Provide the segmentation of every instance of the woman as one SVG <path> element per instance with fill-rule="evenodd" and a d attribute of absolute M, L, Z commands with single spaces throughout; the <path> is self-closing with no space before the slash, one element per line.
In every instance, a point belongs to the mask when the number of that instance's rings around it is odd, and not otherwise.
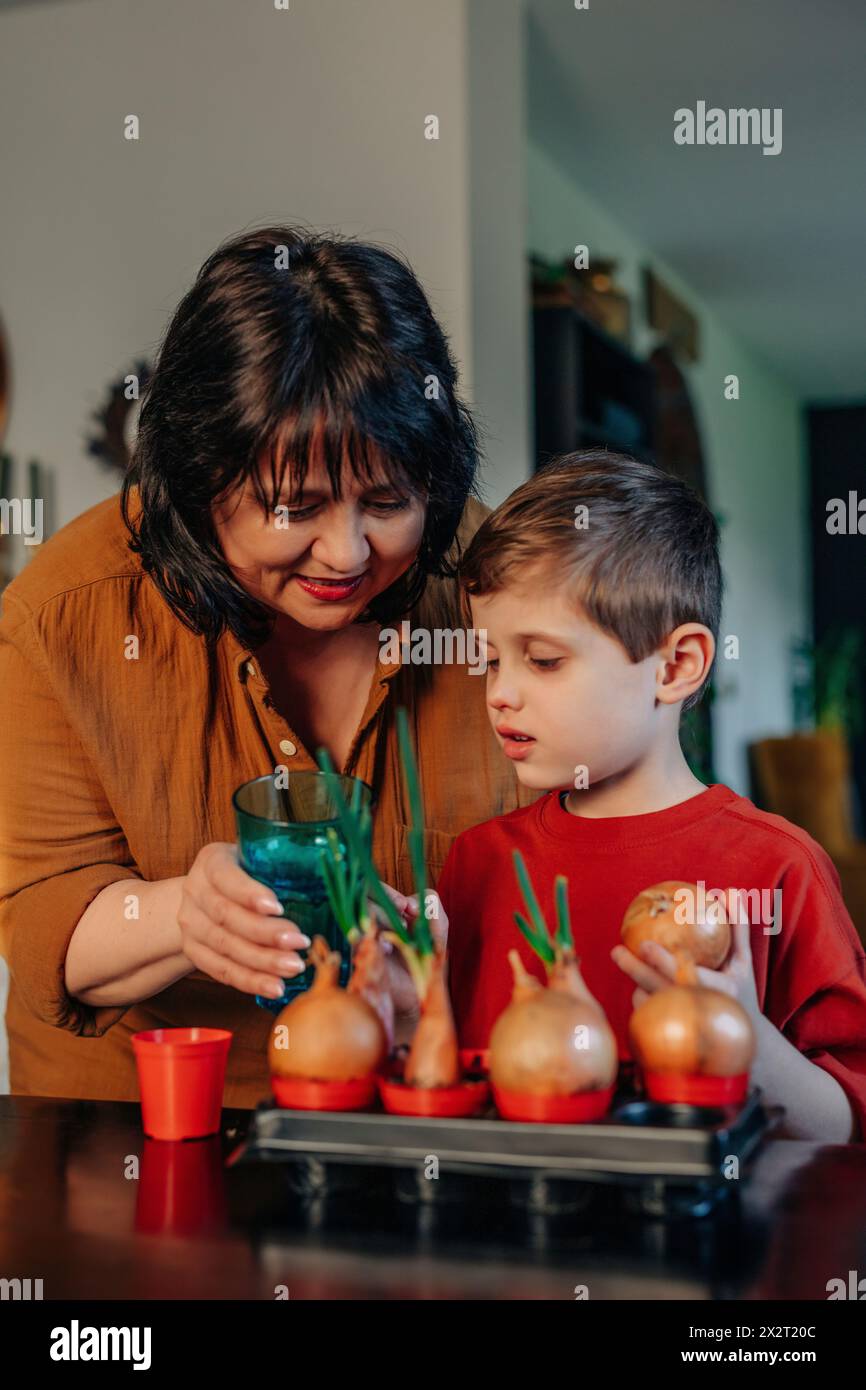
<path fill-rule="evenodd" d="M 483 514 L 471 497 L 478 458 L 474 425 L 457 395 L 454 360 L 410 267 L 384 249 L 277 226 L 231 240 L 209 258 L 171 320 L 141 412 L 135 457 L 121 496 L 92 508 L 53 537 L 6 591 L 0 623 L 0 683 L 6 704 L 0 744 L 0 943 L 12 976 L 7 1014 L 12 1092 L 131 1100 L 138 1097 L 130 1035 L 143 1028 L 194 1024 L 232 1029 L 225 1103 L 253 1106 L 266 1091 L 265 1043 L 272 1017 L 253 1002 L 300 968 L 304 937 L 278 915 L 274 896 L 238 866 L 230 795 L 240 783 L 278 768 L 313 769 L 316 748 L 328 747 L 336 766 L 371 783 L 377 796 L 373 852 L 382 878 L 404 893 L 410 890 L 405 808 L 393 713 L 406 704 L 415 736 L 428 826 L 428 864 L 434 876 L 461 829 L 520 804 L 518 789 L 488 730 L 482 681 L 464 665 L 403 666 L 380 658 L 380 629 L 408 616 L 413 627 L 455 629 L 461 625 L 452 560 Z"/>

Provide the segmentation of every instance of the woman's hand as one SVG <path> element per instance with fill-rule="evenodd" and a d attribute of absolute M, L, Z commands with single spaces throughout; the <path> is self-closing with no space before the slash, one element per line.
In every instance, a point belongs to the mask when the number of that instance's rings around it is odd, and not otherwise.
<path fill-rule="evenodd" d="M 731 954 L 720 972 L 697 966 L 698 984 L 715 989 L 735 997 L 745 1008 L 754 1023 L 762 1017 L 755 981 L 748 920 L 737 920 L 732 927 L 733 940 Z M 668 951 L 653 942 L 647 941 L 642 944 L 640 958 L 623 945 L 617 945 L 611 952 L 612 960 L 639 986 L 633 994 L 633 1006 L 637 1007 L 648 995 L 675 982 L 676 972 L 676 960 Z"/>
<path fill-rule="evenodd" d="M 388 981 L 397 1020 L 411 1020 L 418 1017 L 420 1009 L 417 993 L 401 951 L 389 941 L 384 940 L 382 944 L 387 959 Z M 448 919 L 438 895 L 430 893 L 428 897 L 428 918 L 434 940 L 440 950 L 444 951 L 447 947 Z M 410 926 L 418 916 L 418 901 L 416 895 L 407 897 L 388 885 L 382 884 L 404 921 Z"/>
<path fill-rule="evenodd" d="M 282 909 L 273 891 L 247 874 L 239 865 L 236 844 L 213 842 L 202 847 L 184 880 L 178 918 L 184 954 L 195 967 L 224 984 L 249 994 L 279 998 L 284 990 L 283 979 L 297 975 L 307 967 L 296 951 L 312 944 L 294 923 L 281 917 Z"/>

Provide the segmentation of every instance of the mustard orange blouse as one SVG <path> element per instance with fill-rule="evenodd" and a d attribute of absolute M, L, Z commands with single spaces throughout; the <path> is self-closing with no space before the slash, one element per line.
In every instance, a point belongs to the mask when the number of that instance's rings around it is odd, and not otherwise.
<path fill-rule="evenodd" d="M 66 993 L 64 957 L 75 926 L 90 902 L 111 882 L 137 877 L 149 882 L 184 874 L 204 843 L 237 839 L 230 797 L 239 784 L 284 764 L 297 769 L 315 768 L 314 757 L 275 708 L 254 655 L 227 632 L 209 658 L 205 643 L 177 621 L 127 543 L 117 497 L 89 509 L 45 543 L 3 594 L 0 632 L 0 949 L 11 970 L 7 1020 L 12 1093 L 135 1100 L 138 1093 L 130 1036 L 141 1029 L 198 1024 L 233 1030 L 224 1103 L 252 1107 L 267 1095 L 266 1042 L 272 1017 L 249 997 L 196 971 L 152 998 L 128 1007 L 90 1007 Z M 428 866 L 434 882 L 457 833 L 526 800 L 488 725 L 483 678 L 461 665 L 379 664 L 345 768 L 374 786 L 374 858 L 384 881 L 411 892 L 407 837 L 408 816 L 396 747 L 394 709 L 405 703 L 416 742 L 426 817 Z M 434 579 L 410 619 L 414 627 L 461 627 L 456 582 Z M 467 504 L 460 539 L 467 540 L 485 513 L 478 503 Z M 138 659 L 127 659 L 128 638 L 138 637 Z"/>

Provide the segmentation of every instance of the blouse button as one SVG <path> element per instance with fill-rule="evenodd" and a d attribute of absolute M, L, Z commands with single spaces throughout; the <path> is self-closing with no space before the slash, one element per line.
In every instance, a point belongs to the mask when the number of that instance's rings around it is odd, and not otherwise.
<path fill-rule="evenodd" d="M 255 677 L 257 673 L 253 662 L 248 662 L 246 667 L 247 671 L 250 676 Z"/>
<path fill-rule="evenodd" d="M 279 745 L 281 751 L 288 756 L 294 756 L 297 752 L 297 748 L 295 744 L 289 740 L 283 739 Z"/>

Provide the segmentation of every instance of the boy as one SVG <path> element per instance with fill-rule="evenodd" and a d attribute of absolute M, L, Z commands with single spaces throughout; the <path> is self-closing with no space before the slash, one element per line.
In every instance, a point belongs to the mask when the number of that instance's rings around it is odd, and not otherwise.
<path fill-rule="evenodd" d="M 733 952 L 721 971 L 699 970 L 700 983 L 732 993 L 751 1014 L 758 1043 L 752 1077 L 770 1103 L 786 1106 L 785 1134 L 841 1142 L 866 1139 L 866 955 L 843 903 L 836 872 L 826 853 L 803 831 L 716 783 L 706 788 L 690 771 L 679 745 L 680 712 L 697 701 L 713 666 L 720 619 L 721 587 L 716 523 L 708 509 L 684 484 L 655 468 L 607 452 L 567 456 L 534 476 L 488 517 L 469 546 L 460 570 L 476 629 L 486 633 L 487 701 L 491 722 L 523 785 L 543 793 L 532 804 L 468 830 L 455 840 L 437 886 L 449 923 L 449 980 L 462 1046 L 482 1047 L 512 992 L 507 950 L 516 946 L 528 969 L 542 980 L 545 972 L 513 921 L 521 905 L 511 851 L 522 850 L 548 921 L 553 922 L 553 877 L 567 873 L 576 950 L 587 985 L 605 1009 L 623 1058 L 628 1058 L 627 1024 L 633 1005 L 674 978 L 674 961 L 665 950 L 649 944 L 640 959 L 618 943 L 623 912 L 639 890 L 667 879 L 699 884 L 709 899 L 731 889 L 749 892 L 749 920 L 733 927 Z M 756 905 L 774 903 L 771 915 Z"/>

